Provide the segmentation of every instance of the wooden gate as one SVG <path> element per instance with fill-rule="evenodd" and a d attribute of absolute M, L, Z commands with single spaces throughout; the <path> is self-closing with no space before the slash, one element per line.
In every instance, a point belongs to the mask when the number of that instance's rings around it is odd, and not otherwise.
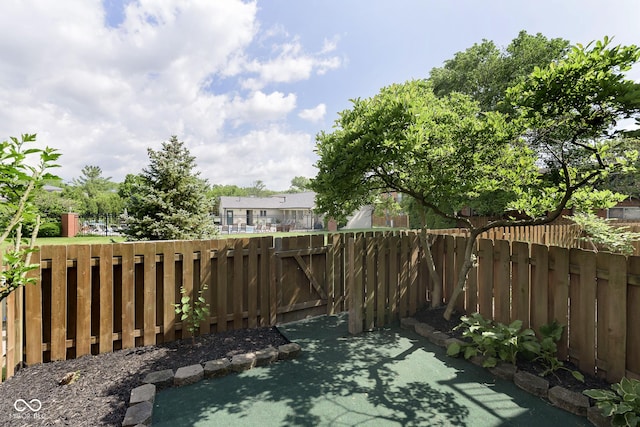
<path fill-rule="evenodd" d="M 277 293 L 277 322 L 287 322 L 297 320 L 310 316 L 325 314 L 330 310 L 326 307 L 332 303 L 329 297 L 329 284 L 327 278 L 327 255 L 329 248 L 324 245 L 324 235 L 309 235 L 276 240 L 274 249 L 275 267 L 273 283 Z"/>

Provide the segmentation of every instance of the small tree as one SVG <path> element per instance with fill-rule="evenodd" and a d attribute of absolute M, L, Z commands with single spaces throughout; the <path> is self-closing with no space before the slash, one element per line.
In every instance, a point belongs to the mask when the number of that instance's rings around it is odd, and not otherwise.
<path fill-rule="evenodd" d="M 40 223 L 40 217 L 34 202 L 35 192 L 44 185 L 46 181 L 59 178 L 47 172 L 50 168 L 57 167 L 55 161 L 61 156 L 56 150 L 48 147 L 44 149 L 30 148 L 25 148 L 25 144 L 35 142 L 36 134 L 23 134 L 20 141 L 14 137 L 0 143 L 0 197 L 3 201 L 0 205 L 0 219 L 3 229 L 0 239 L 0 244 L 10 239 L 11 245 L 3 254 L 3 266 L 0 281 L 0 301 L 5 299 L 13 290 L 26 284 L 35 283 L 35 279 L 26 277 L 27 272 L 37 267 L 30 264 L 30 254 L 35 251 L 35 243 Z M 31 236 L 27 247 L 23 247 L 23 227 L 28 224 L 32 226 Z"/>
<path fill-rule="evenodd" d="M 599 179 L 614 171 L 624 171 L 638 154 L 626 151 L 623 155 L 612 155 L 612 145 L 620 137 L 614 126 L 621 118 L 637 116 L 640 111 L 640 84 L 624 79 L 624 74 L 640 57 L 639 47 L 609 47 L 609 39 L 591 46 L 575 46 L 563 60 L 533 70 L 529 77 L 507 91 L 508 112 L 483 112 L 469 96 L 457 93 L 436 97 L 429 82 L 415 81 L 383 88 L 378 95 L 366 100 L 354 99 L 352 109 L 341 112 L 333 133 L 321 133 L 317 136 L 318 174 L 311 184 L 318 194 L 316 201 L 318 209 L 335 218 L 345 217 L 381 191 L 394 190 L 410 196 L 426 209 L 465 225 L 469 230 L 462 264 L 444 316 L 448 319 L 473 265 L 475 241 L 480 234 L 494 227 L 547 224 L 559 217 L 565 208 L 584 204 L 592 206 L 594 201 L 611 202 L 593 188 Z M 461 210 L 496 194 L 506 201 L 502 218 L 476 227 Z M 514 219 L 508 215 L 515 210 L 520 212 L 523 219 Z M 540 161 L 546 162 L 546 171 L 541 171 Z"/>
<path fill-rule="evenodd" d="M 214 234 L 213 223 L 209 213 L 210 202 L 206 195 L 208 187 L 207 181 L 199 178 L 199 172 L 195 172 L 195 159 L 184 145 L 175 135 L 167 142 L 163 142 L 161 151 L 148 150 L 151 165 L 140 174 L 139 179 L 131 180 L 132 191 L 126 207 L 128 214 L 125 233 L 131 240 L 158 240 L 199 239 L 206 238 Z"/>

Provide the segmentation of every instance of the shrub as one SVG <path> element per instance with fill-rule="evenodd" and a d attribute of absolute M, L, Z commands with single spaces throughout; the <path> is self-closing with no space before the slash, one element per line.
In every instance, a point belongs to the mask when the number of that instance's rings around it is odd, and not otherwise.
<path fill-rule="evenodd" d="M 48 222 L 50 223 L 43 223 L 40 227 L 38 233 L 38 237 L 60 237 L 61 233 L 61 227 L 60 223 Z"/>
<path fill-rule="evenodd" d="M 202 295 L 203 291 L 207 289 L 207 285 L 205 283 L 198 292 L 198 296 L 192 302 L 191 297 L 187 295 L 186 290 L 183 285 L 180 289 L 181 297 L 180 303 L 174 304 L 176 314 L 181 315 L 181 320 L 184 324 L 185 329 L 192 333 L 192 344 L 195 344 L 195 334 L 199 329 L 199 325 L 201 321 L 205 320 L 209 313 L 209 306 Z"/>

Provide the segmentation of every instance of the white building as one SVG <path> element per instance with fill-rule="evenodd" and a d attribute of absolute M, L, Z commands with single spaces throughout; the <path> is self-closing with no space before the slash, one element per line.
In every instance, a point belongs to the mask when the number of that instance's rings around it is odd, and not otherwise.
<path fill-rule="evenodd" d="M 254 227 L 259 226 L 276 227 L 283 230 L 298 229 L 307 229 L 322 228 L 322 219 L 312 211 L 315 207 L 315 192 L 303 192 L 301 193 L 286 193 L 265 197 L 253 197 L 221 196 L 219 206 L 220 217 L 222 226 L 245 226 Z"/>

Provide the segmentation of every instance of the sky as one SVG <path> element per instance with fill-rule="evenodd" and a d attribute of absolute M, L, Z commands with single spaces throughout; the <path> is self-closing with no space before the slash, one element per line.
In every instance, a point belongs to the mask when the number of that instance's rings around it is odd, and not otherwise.
<path fill-rule="evenodd" d="M 174 134 L 186 145 L 197 164 L 197 171 L 212 184 L 250 186 L 259 179 L 270 190 L 287 190 L 294 176 L 315 177 L 315 136 L 322 131 L 330 132 L 339 112 L 350 107 L 350 99 L 373 97 L 383 86 L 430 76 L 428 71 L 485 38 L 504 48 L 520 31 L 567 39 L 574 45 L 613 36 L 615 44 L 640 44 L 640 0 L 431 0 L 254 0 L 0 0 L 0 139 L 27 133 L 37 133 L 37 145 L 57 148 L 62 154 L 56 172 L 66 183 L 81 176 L 83 166 L 100 166 L 104 176 L 121 183 L 127 174 L 137 174 L 149 165 L 148 149 L 158 150 Z M 637 66 L 630 77 L 640 80 Z"/>

